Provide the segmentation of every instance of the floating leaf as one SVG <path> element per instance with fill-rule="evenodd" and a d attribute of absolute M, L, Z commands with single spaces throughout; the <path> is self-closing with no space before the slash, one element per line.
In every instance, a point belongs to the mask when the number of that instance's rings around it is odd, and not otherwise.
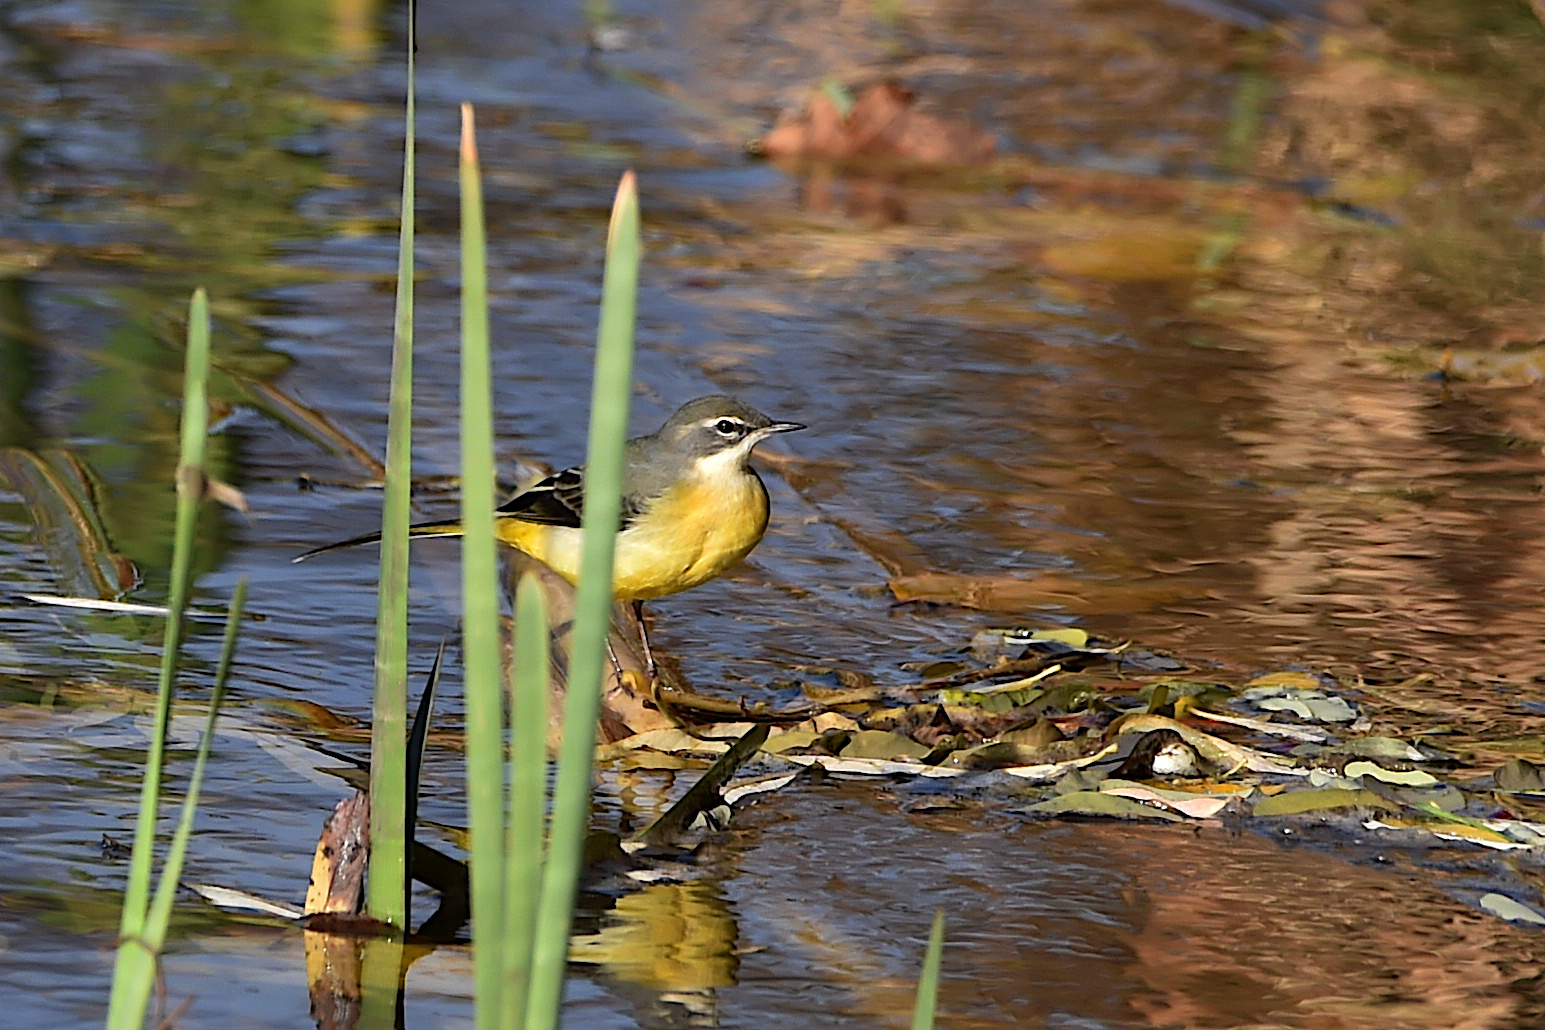
<path fill-rule="evenodd" d="M 1091 790 L 1099 790 L 1101 785 L 1111 776 L 1109 769 L 1084 766 L 1073 768 L 1055 782 L 1054 789 L 1056 793 L 1063 794 Z"/>
<path fill-rule="evenodd" d="M 1159 805 L 1193 818 L 1209 818 L 1215 815 L 1238 795 L 1231 794 L 1222 796 L 1166 790 L 1127 781 L 1107 780 L 1100 787 L 1101 792 Z"/>
<path fill-rule="evenodd" d="M 823 712 L 813 718 L 788 727 L 788 731 L 810 731 L 819 735 L 835 730 L 842 730 L 851 731 L 859 729 L 859 723 L 850 717 L 836 712 Z"/>
<path fill-rule="evenodd" d="M 1309 771 L 1307 778 L 1309 786 L 1316 788 L 1332 787 L 1345 790 L 1359 790 L 1363 785 L 1355 779 L 1341 776 L 1330 770 L 1317 768 Z"/>
<path fill-rule="evenodd" d="M 989 687 L 979 690 L 969 688 L 947 689 L 939 691 L 939 699 L 942 703 L 975 707 L 994 714 L 1003 714 L 1040 699 L 1047 692 L 1040 688 L 1015 689 L 1011 692 L 995 692 Z"/>
<path fill-rule="evenodd" d="M 1423 752 L 1407 742 L 1396 738 L 1377 736 L 1351 738 L 1336 746 L 1326 749 L 1324 753 L 1337 753 L 1369 758 L 1400 761 L 1419 762 L 1427 760 Z"/>
<path fill-rule="evenodd" d="M 777 754 L 793 749 L 809 747 L 816 741 L 822 738 L 823 734 L 812 730 L 790 729 L 770 736 L 761 749 L 766 752 Z"/>
<path fill-rule="evenodd" d="M 932 749 L 898 733 L 878 730 L 860 730 L 853 733 L 849 742 L 839 753 L 845 758 L 886 759 L 919 759 L 930 753 Z"/>
<path fill-rule="evenodd" d="M 1486 826 L 1513 841 L 1532 847 L 1545 846 L 1545 825 L 1538 823 L 1514 819 L 1494 819 L 1485 821 Z"/>
<path fill-rule="evenodd" d="M 1042 714 L 1049 712 L 1071 713 L 1088 709 L 1103 702 L 1099 692 L 1088 684 L 1077 680 L 1069 680 L 1042 693 L 1031 701 L 1022 702 L 1020 706 L 1029 709 L 1029 713 Z M 1011 694 L 1003 696 L 1015 697 Z"/>
<path fill-rule="evenodd" d="M 1025 811 L 1050 814 L 1073 814 L 1120 818 L 1159 819 L 1175 822 L 1182 821 L 1184 817 L 1174 812 L 1144 804 L 1126 797 L 1097 791 L 1076 791 L 1028 806 Z"/>
<path fill-rule="evenodd" d="M 1538 793 L 1545 792 L 1545 768 L 1520 758 L 1515 758 L 1497 769 L 1494 773 L 1494 781 L 1498 790 L 1519 793 Z"/>
<path fill-rule="evenodd" d="M 1058 741 L 1064 740 L 1065 736 L 1057 725 L 1044 717 L 1040 717 L 1032 724 L 1024 726 L 1002 733 L 999 738 L 1001 742 L 1039 748 Z"/>
<path fill-rule="evenodd" d="M 1277 816 L 1292 815 L 1343 808 L 1360 807 L 1394 810 L 1397 806 L 1367 789 L 1353 790 L 1337 788 L 1320 788 L 1286 792 L 1273 797 L 1268 797 L 1257 803 L 1252 810 L 1252 816 Z"/>
<path fill-rule="evenodd" d="M 1265 711 L 1287 711 L 1307 721 L 1324 722 L 1350 722 L 1356 718 L 1356 711 L 1345 699 L 1317 690 L 1300 690 L 1289 688 L 1264 687 L 1245 690 L 1242 696 L 1244 700 Z"/>
<path fill-rule="evenodd" d="M 1349 779 L 1356 779 L 1366 776 L 1387 783 L 1416 787 L 1434 786 L 1440 781 L 1430 774 L 1419 770 L 1401 771 L 1389 770 L 1370 761 L 1357 761 L 1346 764 L 1342 774 Z"/>
<path fill-rule="evenodd" d="M 633 735 L 597 748 L 598 759 L 603 761 L 632 750 L 646 748 L 669 753 L 684 752 L 703 752 L 717 754 L 728 750 L 732 740 L 710 740 L 694 737 L 681 730 L 672 728 L 653 730 Z"/>
<path fill-rule="evenodd" d="M 1505 835 L 1488 829 L 1456 824 L 1446 824 L 1443 830 L 1429 828 L 1434 835 L 1446 840 L 1475 843 L 1498 850 L 1528 849 L 1530 845 L 1509 840 Z"/>
<path fill-rule="evenodd" d="M 1487 893 L 1479 899 L 1480 908 L 1507 921 L 1545 925 L 1545 915 L 1541 915 L 1538 911 L 1507 896 L 1497 893 Z"/>
<path fill-rule="evenodd" d="M 971 769 L 995 769 L 1009 767 L 1022 767 L 1033 763 L 1042 756 L 1043 748 L 1002 741 L 998 741 L 975 747 L 955 750 L 944 759 L 945 763 L 954 768 Z"/>
<path fill-rule="evenodd" d="M 1090 637 L 1086 631 L 1078 628 L 1069 627 L 1064 628 L 1037 630 L 1028 635 L 1030 641 L 1048 641 L 1061 643 L 1076 649 L 1083 649 L 1088 645 Z"/>

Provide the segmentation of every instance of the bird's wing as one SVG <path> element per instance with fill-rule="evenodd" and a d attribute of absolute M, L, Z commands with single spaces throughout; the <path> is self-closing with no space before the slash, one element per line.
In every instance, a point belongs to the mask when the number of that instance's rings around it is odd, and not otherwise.
<path fill-rule="evenodd" d="M 576 466 L 550 476 L 517 493 L 497 509 L 498 514 L 533 523 L 577 528 L 581 526 L 584 492 L 584 475 L 582 467 Z"/>
<path fill-rule="evenodd" d="M 582 466 L 575 466 L 548 477 L 519 492 L 496 510 L 499 515 L 539 524 L 579 528 L 582 524 L 584 497 L 584 471 Z M 631 494 L 622 498 L 621 528 L 626 528 L 643 510 L 642 499 Z"/>

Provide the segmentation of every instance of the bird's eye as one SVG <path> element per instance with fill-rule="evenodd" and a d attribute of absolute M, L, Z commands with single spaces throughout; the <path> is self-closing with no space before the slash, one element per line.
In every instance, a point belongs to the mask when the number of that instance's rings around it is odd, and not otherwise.
<path fill-rule="evenodd" d="M 732 437 L 738 434 L 739 426 L 736 422 L 726 418 L 717 421 L 714 426 L 715 430 L 720 434 L 726 437 Z"/>

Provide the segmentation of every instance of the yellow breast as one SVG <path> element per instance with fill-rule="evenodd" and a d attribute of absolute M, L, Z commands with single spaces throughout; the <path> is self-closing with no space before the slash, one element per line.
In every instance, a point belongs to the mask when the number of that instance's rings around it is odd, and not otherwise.
<path fill-rule="evenodd" d="M 754 472 L 741 468 L 716 474 L 685 478 L 658 498 L 617 537 L 613 585 L 618 600 L 646 600 L 686 590 L 713 579 L 744 558 L 760 542 L 768 524 L 768 500 L 764 486 Z M 511 518 L 499 520 L 498 529 L 502 541 L 536 557 L 573 583 L 578 577 L 582 537 L 578 529 L 532 524 Z"/>

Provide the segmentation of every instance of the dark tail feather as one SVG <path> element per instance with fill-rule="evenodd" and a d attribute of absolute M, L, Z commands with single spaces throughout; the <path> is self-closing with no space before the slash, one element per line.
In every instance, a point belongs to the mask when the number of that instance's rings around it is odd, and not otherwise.
<path fill-rule="evenodd" d="M 305 552 L 292 559 L 292 563 L 298 563 L 320 554 L 350 547 L 379 542 L 382 536 L 381 532 L 373 532 L 322 546 Z M 421 537 L 461 536 L 462 532 L 459 522 L 453 521 L 443 521 L 409 526 L 409 536 L 414 538 Z"/>

